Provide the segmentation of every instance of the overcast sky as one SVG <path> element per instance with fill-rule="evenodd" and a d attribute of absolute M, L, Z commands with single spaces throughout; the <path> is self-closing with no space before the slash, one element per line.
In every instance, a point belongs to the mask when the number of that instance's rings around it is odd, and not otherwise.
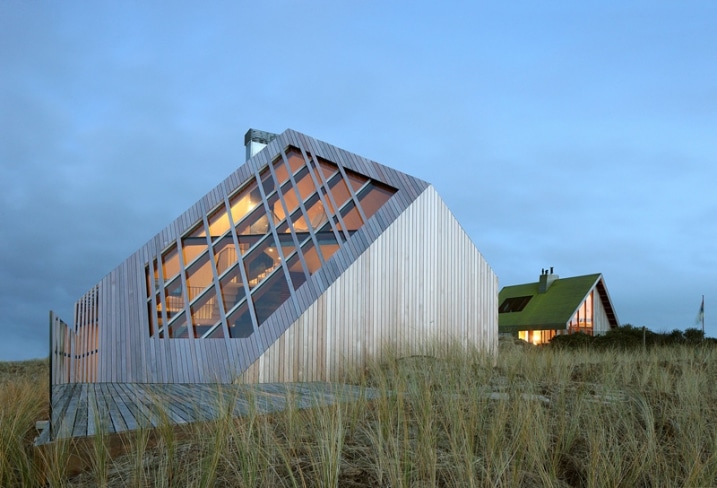
<path fill-rule="evenodd" d="M 71 322 L 73 305 L 78 298 L 244 161 L 243 135 L 251 127 L 278 133 L 289 127 L 433 183 L 505 285 L 536 281 L 542 268 L 552 266 L 563 277 L 602 272 L 621 322 L 666 331 L 694 327 L 702 294 L 706 295 L 706 334 L 717 337 L 717 227 L 717 3 L 713 1 L 460 2 L 412 1 L 118 2 L 4 0 L 0 2 L 0 184 L 0 361 L 48 356 L 48 310 Z"/>

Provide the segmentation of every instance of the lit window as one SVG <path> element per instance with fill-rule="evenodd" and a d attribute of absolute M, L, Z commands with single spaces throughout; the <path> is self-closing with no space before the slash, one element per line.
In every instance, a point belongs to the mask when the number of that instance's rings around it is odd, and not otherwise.
<path fill-rule="evenodd" d="M 305 159 L 300 150 L 291 147 L 272 162 L 273 171 L 267 166 L 207 214 L 207 227 L 201 218 L 180 238 L 181 248 L 174 244 L 146 263 L 145 279 L 150 336 L 160 338 L 222 338 L 227 330 L 231 338 L 248 338 L 288 299 L 341 248 L 351 234 L 360 228 L 385 204 L 397 190 L 358 173 L 311 155 Z"/>

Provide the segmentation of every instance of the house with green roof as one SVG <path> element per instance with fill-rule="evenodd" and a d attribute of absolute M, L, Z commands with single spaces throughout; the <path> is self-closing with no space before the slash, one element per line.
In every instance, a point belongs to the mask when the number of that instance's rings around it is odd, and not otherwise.
<path fill-rule="evenodd" d="M 541 344 L 549 342 L 554 336 L 580 332 L 592 335 L 603 334 L 612 328 L 617 327 L 619 323 L 603 277 L 601 273 L 560 279 L 551 268 L 542 270 L 538 282 L 503 287 L 499 294 L 499 334 L 510 334 L 533 344 Z"/>

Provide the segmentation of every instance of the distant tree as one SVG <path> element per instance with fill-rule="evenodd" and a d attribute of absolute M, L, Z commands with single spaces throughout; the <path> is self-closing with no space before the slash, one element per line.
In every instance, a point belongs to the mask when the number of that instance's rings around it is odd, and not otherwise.
<path fill-rule="evenodd" d="M 581 333 L 555 336 L 550 342 L 551 347 L 570 349 L 579 348 L 608 349 L 637 349 L 643 347 L 643 337 L 645 347 L 650 348 L 656 346 L 668 346 L 684 344 L 693 344 L 717 345 L 717 339 L 705 338 L 701 329 L 689 328 L 684 331 L 675 328 L 672 332 L 657 333 L 643 327 L 637 327 L 630 324 L 625 324 L 607 331 L 604 335 L 591 336 Z"/>
<path fill-rule="evenodd" d="M 593 339 L 592 336 L 580 332 L 578 333 L 563 335 L 558 335 L 553 337 L 550 341 L 550 346 L 552 347 L 568 349 L 582 348 L 589 347 Z"/>
<path fill-rule="evenodd" d="M 684 342 L 685 337 L 682 331 L 678 329 L 674 329 L 669 335 L 669 339 L 671 343 L 676 344 Z"/>
<path fill-rule="evenodd" d="M 684 338 L 686 342 L 691 343 L 698 343 L 703 342 L 705 338 L 704 333 L 701 329 L 693 328 L 687 328 L 684 332 Z"/>

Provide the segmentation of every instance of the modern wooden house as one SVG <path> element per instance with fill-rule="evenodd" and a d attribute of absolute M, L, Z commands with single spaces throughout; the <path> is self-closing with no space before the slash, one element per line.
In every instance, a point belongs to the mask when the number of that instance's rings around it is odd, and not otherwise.
<path fill-rule="evenodd" d="M 548 343 L 554 336 L 579 332 L 594 335 L 602 334 L 619 325 L 615 311 L 602 275 L 596 274 L 560 279 L 551 269 L 542 271 L 538 282 L 503 287 L 499 295 L 499 330 L 501 334 L 508 333 L 534 344 Z"/>
<path fill-rule="evenodd" d="M 393 348 L 404 354 L 420 353 L 422 345 L 434 341 L 459 341 L 495 354 L 497 347 L 497 277 L 432 186 L 424 181 L 291 130 L 276 135 L 252 130 L 246 134 L 248 161 L 101 280 L 76 302 L 74 321 L 69 325 L 51 313 L 51 383 L 211 383 L 312 381 L 340 379 L 342 372 Z"/>

